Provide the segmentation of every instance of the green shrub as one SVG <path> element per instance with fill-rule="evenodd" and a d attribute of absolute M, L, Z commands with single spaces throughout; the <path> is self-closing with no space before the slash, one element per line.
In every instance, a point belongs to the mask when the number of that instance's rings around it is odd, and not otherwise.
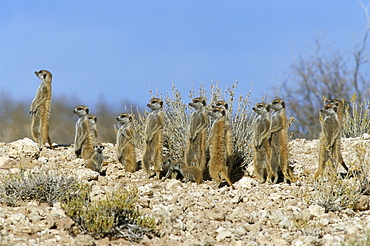
<path fill-rule="evenodd" d="M 116 238 L 124 238 L 128 240 L 136 242 L 139 241 L 146 235 L 150 238 L 156 235 L 156 228 L 157 222 L 155 218 L 139 213 L 136 207 L 136 203 L 138 196 L 138 192 L 135 187 L 124 192 L 106 196 L 106 199 L 97 201 L 89 201 L 87 192 L 85 195 L 77 197 L 73 197 L 63 204 L 63 208 L 68 216 L 70 216 L 78 225 L 82 232 L 90 235 L 97 239 L 105 237 Z"/>

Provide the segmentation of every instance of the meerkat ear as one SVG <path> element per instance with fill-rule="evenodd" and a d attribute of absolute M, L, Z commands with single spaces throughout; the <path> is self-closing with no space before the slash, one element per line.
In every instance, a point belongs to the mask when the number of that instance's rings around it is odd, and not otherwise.
<path fill-rule="evenodd" d="M 206 102 L 204 98 L 202 101 L 202 103 L 205 107 L 206 106 Z"/>
<path fill-rule="evenodd" d="M 268 105 L 267 105 L 266 109 L 269 113 L 270 110 L 270 107 L 272 106 Z"/>
<path fill-rule="evenodd" d="M 89 110 L 90 109 L 86 108 L 86 113 L 89 114 Z"/>
<path fill-rule="evenodd" d="M 337 107 L 335 107 L 337 106 L 333 107 L 333 109 L 336 113 L 337 111 Z"/>
<path fill-rule="evenodd" d="M 225 103 L 225 108 L 228 109 L 228 103 Z"/>
<path fill-rule="evenodd" d="M 46 79 L 47 75 L 46 73 L 44 74 L 43 75 L 43 79 Z"/>
<path fill-rule="evenodd" d="M 163 101 L 161 99 L 160 104 L 162 107 L 163 105 Z"/>
<path fill-rule="evenodd" d="M 282 105 L 284 109 L 285 107 L 285 101 L 282 101 Z"/>

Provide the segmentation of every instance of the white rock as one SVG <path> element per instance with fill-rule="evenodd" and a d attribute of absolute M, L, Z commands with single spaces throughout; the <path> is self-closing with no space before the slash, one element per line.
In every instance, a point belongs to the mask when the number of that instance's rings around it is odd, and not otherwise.
<path fill-rule="evenodd" d="M 322 207 L 318 205 L 311 205 L 309 208 L 310 214 L 314 216 L 319 217 L 325 213 L 325 208 Z"/>
<path fill-rule="evenodd" d="M 216 238 L 216 240 L 220 242 L 221 240 L 222 242 L 225 238 L 229 238 L 234 234 L 231 231 L 221 226 L 215 231 L 218 233 L 218 234 Z"/>
<path fill-rule="evenodd" d="M 257 185 L 257 181 L 249 177 L 244 177 L 237 182 L 236 183 L 237 185 L 242 187 L 245 188 L 250 189 L 255 186 Z"/>
<path fill-rule="evenodd" d="M 298 238 L 294 240 L 293 240 L 291 245 L 294 246 L 305 246 L 316 245 L 314 244 L 318 241 L 317 240 L 315 237 L 311 236 L 302 236 Z"/>
<path fill-rule="evenodd" d="M 99 174 L 99 173 L 94 171 L 90 169 L 82 168 L 78 168 L 80 169 L 75 170 L 75 174 L 79 179 L 84 180 L 90 181 L 93 180 L 98 180 Z"/>
<path fill-rule="evenodd" d="M 170 179 L 168 183 L 167 183 L 165 187 L 167 190 L 171 190 L 176 189 L 181 186 L 182 186 L 182 182 L 178 180 L 174 179 Z"/>

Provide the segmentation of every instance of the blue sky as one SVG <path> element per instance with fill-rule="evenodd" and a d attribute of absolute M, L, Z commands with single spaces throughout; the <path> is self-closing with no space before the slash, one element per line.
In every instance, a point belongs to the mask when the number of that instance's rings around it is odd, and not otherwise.
<path fill-rule="evenodd" d="M 44 69 L 53 72 L 53 96 L 69 95 L 78 98 L 79 103 L 93 108 L 97 101 L 104 100 L 114 107 L 125 101 L 140 106 L 145 106 L 151 96 L 149 90 L 157 91 L 165 95 L 171 91 L 172 80 L 186 101 L 193 86 L 197 90 L 201 84 L 205 84 L 208 90 L 212 80 L 219 81 L 219 87 L 224 90 L 239 79 L 236 95 L 244 95 L 248 93 L 252 81 L 255 81 L 251 99 L 256 102 L 268 94 L 269 88 L 281 85 L 284 75 L 298 56 L 307 56 L 312 49 L 316 38 L 323 37 L 324 41 L 335 49 L 341 49 L 351 51 L 360 40 L 365 30 L 365 15 L 357 0 L 264 0 L 226 1 L 212 0 L 182 1 L 170 0 L 166 1 L 118 0 L 55 1 L 11 0 L 0 2 L 0 94 L 5 93 L 18 100 L 23 99 L 31 103 L 40 82 L 33 73 L 37 70 Z M 123 110 L 117 109 L 118 114 Z"/>

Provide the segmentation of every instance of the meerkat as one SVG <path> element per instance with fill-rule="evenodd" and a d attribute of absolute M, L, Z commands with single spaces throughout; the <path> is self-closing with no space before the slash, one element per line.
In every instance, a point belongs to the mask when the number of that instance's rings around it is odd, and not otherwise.
<path fill-rule="evenodd" d="M 269 141 L 270 135 L 270 105 L 266 103 L 258 103 L 251 109 L 258 114 L 255 122 L 254 131 L 253 141 L 254 149 L 254 172 L 257 178 L 260 183 L 265 183 L 266 179 L 270 182 L 272 181 L 273 173 L 271 169 L 271 146 Z"/>
<path fill-rule="evenodd" d="M 290 168 L 288 164 L 288 133 L 287 133 L 289 125 L 287 122 L 285 102 L 281 99 L 276 99 L 271 102 L 270 107 L 273 111 L 271 114 L 270 132 L 271 134 L 270 138 L 271 150 L 272 148 L 271 157 L 271 169 L 274 176 L 273 183 L 277 183 L 278 179 L 278 171 L 280 167 L 284 177 L 284 182 L 295 182 L 295 179 Z"/>
<path fill-rule="evenodd" d="M 223 100 L 219 100 L 211 107 L 220 107 L 224 108 L 226 113 L 225 117 L 226 119 L 225 123 L 226 127 L 226 136 L 225 140 L 226 148 L 227 164 L 228 172 L 229 177 L 230 177 L 234 162 L 234 153 L 233 155 L 234 140 L 233 133 L 230 120 L 230 115 L 227 102 Z"/>
<path fill-rule="evenodd" d="M 86 163 L 86 167 L 91 169 L 92 170 L 100 173 L 104 159 L 103 151 L 105 147 L 100 143 L 96 143 L 93 148 L 94 152 L 92 156 L 88 159 Z"/>
<path fill-rule="evenodd" d="M 195 165 L 203 171 L 205 171 L 206 167 L 206 144 L 207 132 L 208 120 L 206 106 L 206 100 L 200 97 L 198 97 L 193 99 L 189 106 L 193 107 L 196 110 L 190 115 L 189 126 L 187 136 L 187 145 L 185 153 L 185 162 L 188 165 Z"/>
<path fill-rule="evenodd" d="M 30 109 L 30 114 L 32 117 L 31 131 L 33 139 L 37 144 L 41 151 L 44 146 L 47 141 L 50 147 L 50 148 L 54 149 L 49 135 L 49 119 L 50 115 L 51 107 L 52 85 L 51 87 L 52 79 L 52 75 L 49 71 L 45 70 L 41 70 L 39 71 L 35 71 L 35 75 L 42 81 L 31 104 Z"/>
<path fill-rule="evenodd" d="M 321 129 L 319 147 L 319 166 L 318 170 L 315 175 L 315 179 L 316 179 L 323 174 L 328 161 L 335 170 L 336 165 L 339 161 L 339 157 L 338 152 L 334 151 L 338 149 L 337 146 L 337 140 L 340 134 L 341 127 L 337 112 L 338 112 L 338 107 L 333 103 L 329 103 L 324 106 L 320 111 L 322 115 L 322 120 L 320 121 L 321 125 Z"/>
<path fill-rule="evenodd" d="M 93 132 L 94 140 L 96 142 L 98 142 L 98 138 L 97 123 L 97 117 L 94 115 L 89 115 L 88 117 L 92 132 Z"/>
<path fill-rule="evenodd" d="M 195 183 L 200 184 L 203 180 L 203 173 L 200 168 L 199 168 L 195 166 L 189 166 L 185 164 L 187 163 L 181 162 L 173 162 L 172 158 L 167 158 L 165 162 L 164 161 L 164 165 L 168 166 L 168 170 L 166 175 L 163 180 L 167 179 L 172 173 L 172 175 L 178 173 L 178 172 L 185 178 L 185 182 L 192 181 L 197 182 Z"/>
<path fill-rule="evenodd" d="M 210 110 L 209 114 L 214 120 L 212 125 L 207 143 L 208 143 L 209 152 L 210 156 L 209 165 L 209 173 L 212 179 L 216 180 L 216 186 L 219 187 L 222 181 L 223 177 L 234 190 L 234 187 L 229 177 L 227 170 L 226 163 L 227 159 L 226 152 L 226 120 L 225 115 L 226 117 L 226 112 L 224 108 L 220 107 L 215 107 Z"/>
<path fill-rule="evenodd" d="M 338 156 L 338 160 L 339 162 L 348 173 L 349 170 L 343 159 L 341 152 L 341 141 L 343 122 L 344 104 L 344 100 L 334 99 L 327 99 L 326 101 L 325 99 L 325 104 L 332 103 L 336 105 L 338 109 L 337 112 L 338 119 L 340 124 L 340 131 L 339 135 L 337 139 L 336 147 L 334 150 L 334 151 Z"/>
<path fill-rule="evenodd" d="M 74 142 L 75 146 L 75 153 L 78 158 L 88 159 L 92 156 L 94 152 L 93 147 L 95 142 L 94 141 L 94 135 L 91 129 L 91 127 L 88 116 L 89 111 L 88 107 L 81 105 L 76 107 L 73 111 L 79 118 L 75 126 L 75 138 Z"/>
<path fill-rule="evenodd" d="M 123 113 L 118 115 L 116 119 L 118 122 L 117 126 L 118 129 L 116 137 L 116 152 L 117 158 L 120 163 L 125 166 L 126 171 L 130 172 L 134 172 L 137 170 L 136 159 L 136 150 L 133 141 L 135 136 L 135 132 L 133 124 L 133 116 L 127 113 Z"/>
<path fill-rule="evenodd" d="M 162 163 L 163 134 L 163 128 L 164 124 L 162 108 L 163 106 L 163 101 L 158 98 L 152 98 L 147 105 L 152 111 L 148 116 L 146 120 L 145 132 L 145 143 L 143 157 L 143 168 L 147 174 L 147 178 L 151 177 L 150 166 L 153 165 L 157 180 L 160 179 L 160 174 Z"/>

